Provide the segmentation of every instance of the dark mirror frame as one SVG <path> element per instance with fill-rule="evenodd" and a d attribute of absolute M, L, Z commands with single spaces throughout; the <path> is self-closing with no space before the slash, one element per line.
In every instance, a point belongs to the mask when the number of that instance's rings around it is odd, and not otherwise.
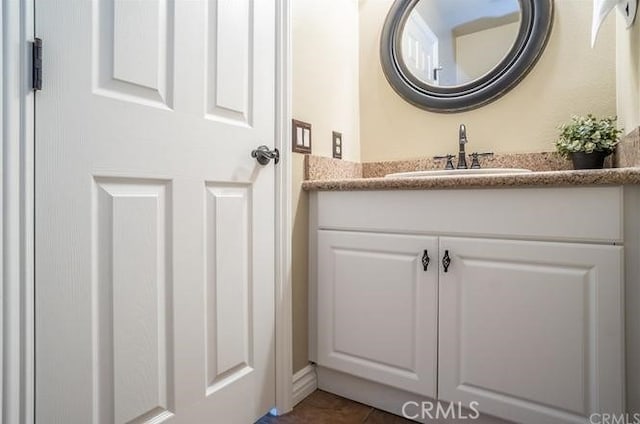
<path fill-rule="evenodd" d="M 463 85 L 439 87 L 430 85 L 415 77 L 403 63 L 401 49 L 402 31 L 411 11 L 419 0 L 396 0 L 391 7 L 382 30 L 380 46 L 381 62 L 385 76 L 396 92 L 407 101 L 418 107 L 432 112 L 447 113 L 461 112 L 477 108 L 494 101 L 505 94 L 519 83 L 533 67 L 543 52 L 551 33 L 553 18 L 553 0 L 520 0 L 521 12 L 521 22 L 520 29 L 513 46 L 505 58 L 484 76 Z"/>

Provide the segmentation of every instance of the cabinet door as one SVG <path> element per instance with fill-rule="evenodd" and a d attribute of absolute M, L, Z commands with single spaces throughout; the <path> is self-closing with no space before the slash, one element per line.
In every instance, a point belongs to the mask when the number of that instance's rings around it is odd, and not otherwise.
<path fill-rule="evenodd" d="M 317 297 L 318 331 L 317 358 L 319 365 L 422 395 L 436 397 L 437 348 L 437 292 L 438 264 L 437 239 L 433 237 L 330 231 L 318 231 L 318 278 Z M 422 263 L 426 251 L 431 260 L 426 272 Z"/>
<path fill-rule="evenodd" d="M 452 260 L 447 273 L 441 265 L 439 285 L 439 394 L 441 399 L 449 401 L 478 402 L 478 410 L 521 423 L 543 424 L 585 423 L 592 412 L 618 413 L 623 411 L 623 353 L 622 248 L 613 246 L 453 238 L 440 238 L 441 261 L 447 251 Z"/>

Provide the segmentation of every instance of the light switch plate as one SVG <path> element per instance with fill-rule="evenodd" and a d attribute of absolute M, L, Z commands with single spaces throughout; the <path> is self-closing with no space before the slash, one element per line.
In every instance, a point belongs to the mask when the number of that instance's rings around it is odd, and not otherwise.
<path fill-rule="evenodd" d="M 309 123 L 293 119 L 292 122 L 292 151 L 300 153 L 311 154 L 312 150 L 311 124 Z"/>
<path fill-rule="evenodd" d="M 342 133 L 334 131 L 333 131 L 332 135 L 333 143 L 333 158 L 340 159 L 342 159 L 343 146 L 342 139 Z"/>

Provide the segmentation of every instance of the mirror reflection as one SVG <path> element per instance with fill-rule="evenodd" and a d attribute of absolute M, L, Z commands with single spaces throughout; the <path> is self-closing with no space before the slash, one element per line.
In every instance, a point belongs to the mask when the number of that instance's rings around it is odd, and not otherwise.
<path fill-rule="evenodd" d="M 402 29 L 401 50 L 402 59 L 407 69 L 419 80 L 428 85 L 446 87 L 463 85 L 479 79 L 495 68 L 512 49 L 520 31 L 521 19 L 521 9 L 519 0 L 419 0 L 411 11 Z"/>

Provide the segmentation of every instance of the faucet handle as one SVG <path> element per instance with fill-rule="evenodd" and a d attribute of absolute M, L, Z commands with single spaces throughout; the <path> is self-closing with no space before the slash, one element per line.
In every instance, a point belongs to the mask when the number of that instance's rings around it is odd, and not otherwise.
<path fill-rule="evenodd" d="M 487 152 L 481 153 L 475 152 L 471 154 L 472 161 L 471 168 L 472 169 L 480 169 L 481 167 L 479 161 L 479 157 L 491 156 L 495 155 L 491 152 Z"/>
<path fill-rule="evenodd" d="M 445 160 L 446 158 L 446 164 L 445 169 L 449 170 L 451 169 L 455 169 L 452 161 L 455 156 L 450 154 L 448 154 L 444 156 L 434 156 L 433 159 L 436 160 Z"/>

